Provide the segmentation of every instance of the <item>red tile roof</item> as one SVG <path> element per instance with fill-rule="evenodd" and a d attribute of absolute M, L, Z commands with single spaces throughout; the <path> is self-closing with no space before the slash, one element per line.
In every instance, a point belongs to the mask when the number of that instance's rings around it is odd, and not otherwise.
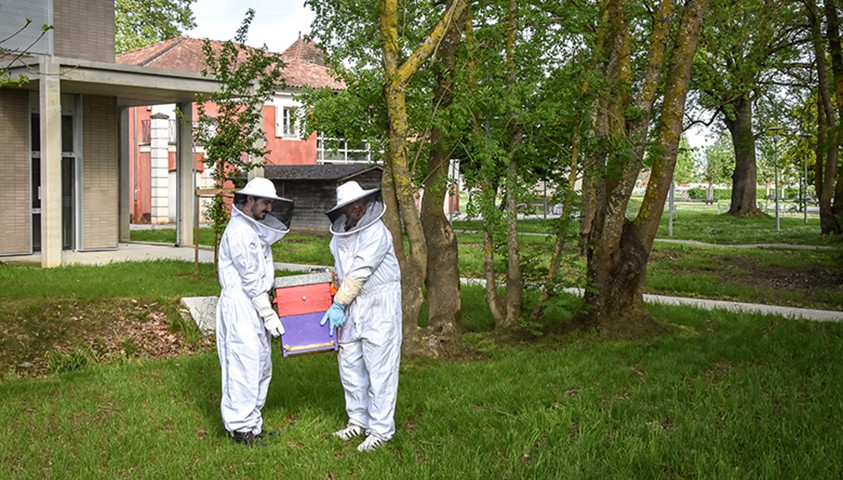
<path fill-rule="evenodd" d="M 122 64 L 194 72 L 199 73 L 205 68 L 203 48 L 203 40 L 180 36 L 162 42 L 118 55 L 115 62 Z M 320 50 L 311 43 L 299 38 L 285 51 L 280 56 L 285 64 L 282 74 L 288 88 L 315 87 L 319 88 L 324 87 L 339 90 L 346 88 L 342 82 L 331 77 Z M 220 49 L 224 42 L 211 40 L 211 45 L 216 49 Z"/>

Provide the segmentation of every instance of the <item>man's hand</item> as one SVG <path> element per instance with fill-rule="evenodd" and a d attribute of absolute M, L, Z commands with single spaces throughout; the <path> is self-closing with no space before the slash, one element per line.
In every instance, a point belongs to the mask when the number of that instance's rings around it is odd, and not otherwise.
<path fill-rule="evenodd" d="M 333 337 L 335 329 L 343 325 L 346 319 L 344 312 L 345 305 L 342 305 L 335 302 L 331 306 L 326 312 L 320 322 L 320 326 L 324 326 L 326 322 L 330 321 L 329 336 Z"/>
<path fill-rule="evenodd" d="M 279 337 L 285 333 L 285 329 L 278 316 L 273 314 L 274 317 L 264 318 L 264 325 L 268 332 L 274 337 Z"/>
<path fill-rule="evenodd" d="M 264 323 L 265 328 L 274 338 L 284 334 L 285 330 L 277 314 L 272 308 L 268 293 L 263 293 L 252 299 L 252 303 Z"/>

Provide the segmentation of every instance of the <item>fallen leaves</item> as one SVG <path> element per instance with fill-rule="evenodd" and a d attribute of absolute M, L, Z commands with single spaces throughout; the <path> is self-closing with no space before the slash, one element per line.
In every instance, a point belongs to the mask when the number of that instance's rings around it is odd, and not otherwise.
<path fill-rule="evenodd" d="M 191 354 L 208 349 L 212 342 L 196 345 L 187 341 L 183 334 L 173 331 L 168 314 L 178 315 L 177 310 L 172 308 L 168 310 L 165 305 L 136 298 L 112 299 L 85 301 L 43 303 L 42 312 L 28 318 L 29 329 L 21 323 L 9 326 L 19 338 L 15 348 L 8 348 L 0 358 L 0 369 L 7 371 L 14 370 L 20 377 L 45 376 L 50 373 L 50 359 L 56 355 L 68 355 L 74 352 L 88 352 L 96 363 L 134 359 L 147 359 L 168 358 Z M 46 326 L 50 335 L 44 335 L 38 332 Z"/>

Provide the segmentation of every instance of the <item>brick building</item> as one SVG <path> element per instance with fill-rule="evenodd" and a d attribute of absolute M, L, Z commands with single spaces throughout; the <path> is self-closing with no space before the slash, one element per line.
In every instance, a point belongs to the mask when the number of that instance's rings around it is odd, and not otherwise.
<path fill-rule="evenodd" d="M 82 251 L 116 249 L 120 241 L 129 239 L 129 195 L 128 114 L 130 107 L 173 103 L 190 113 L 195 92 L 209 93 L 218 87 L 213 80 L 192 72 L 119 64 L 114 61 L 114 0 L 5 0 L 0 18 L 0 38 L 5 38 L 3 48 L 28 52 L 6 67 L 12 78 L 23 74 L 30 80 L 22 85 L 0 88 L 0 131 L 4 144 L 0 157 L 0 165 L 7 176 L 4 188 L 0 190 L 0 228 L 4 233 L 0 246 L 0 255 L 27 255 L 39 252 L 42 267 L 61 266 L 63 250 Z M 176 126 L 174 145 L 178 212 L 177 236 L 182 245 L 193 245 L 192 179 L 188 173 L 194 168 L 190 126 Z M 40 25 L 52 25 L 52 29 L 42 33 Z M 19 32 L 30 18 L 31 25 Z"/>
<path fill-rule="evenodd" d="M 282 72 L 285 88 L 277 91 L 263 108 L 263 128 L 268 154 L 264 160 L 267 165 L 302 165 L 362 163 L 369 164 L 373 159 L 367 147 L 352 149 L 342 139 L 324 139 L 316 132 L 305 138 L 301 136 L 296 112 L 300 105 L 294 97 L 296 90 L 305 87 L 344 89 L 344 85 L 331 76 L 320 51 L 312 44 L 302 39 L 298 39 L 280 55 L 284 65 Z M 133 108 L 129 111 L 129 149 L 132 223 L 164 224 L 174 222 L 176 215 L 174 192 L 174 132 L 176 123 L 173 104 Z M 206 66 L 202 40 L 182 36 L 119 55 L 116 62 L 123 64 L 199 73 Z M 202 163 L 203 149 L 201 145 L 194 145 L 196 185 L 205 188 L 212 188 L 212 182 Z M 215 110 L 213 104 L 208 103 L 205 110 L 212 115 Z M 210 41 L 213 48 L 221 48 L 222 42 Z M 329 142 L 338 149 L 326 148 Z"/>

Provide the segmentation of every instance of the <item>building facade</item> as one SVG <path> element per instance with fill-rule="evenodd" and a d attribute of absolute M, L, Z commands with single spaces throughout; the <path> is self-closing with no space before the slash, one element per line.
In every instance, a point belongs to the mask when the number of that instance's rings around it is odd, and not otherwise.
<path fill-rule="evenodd" d="M 5 69 L 12 78 L 22 75 L 28 78 L 21 86 L 13 85 L 0 88 L 0 131 L 6 146 L 0 154 L 0 164 L 10 180 L 5 188 L 0 190 L 0 227 L 5 233 L 0 245 L 0 255 L 39 255 L 42 267 L 61 266 L 62 252 L 114 249 L 129 236 L 128 154 L 122 146 L 127 134 L 128 109 L 134 106 L 166 103 L 179 105 L 188 111 L 195 92 L 211 93 L 216 87 L 213 81 L 192 73 L 140 68 L 116 64 L 114 45 L 114 0 L 6 0 L 0 18 L 0 38 L 6 38 L 2 47 L 21 54 L 6 57 Z M 180 173 L 190 169 L 190 128 L 178 128 L 177 155 L 182 209 L 178 231 L 183 244 L 192 244 L 189 180 Z M 43 31 L 40 25 L 49 25 L 53 28 Z"/>

